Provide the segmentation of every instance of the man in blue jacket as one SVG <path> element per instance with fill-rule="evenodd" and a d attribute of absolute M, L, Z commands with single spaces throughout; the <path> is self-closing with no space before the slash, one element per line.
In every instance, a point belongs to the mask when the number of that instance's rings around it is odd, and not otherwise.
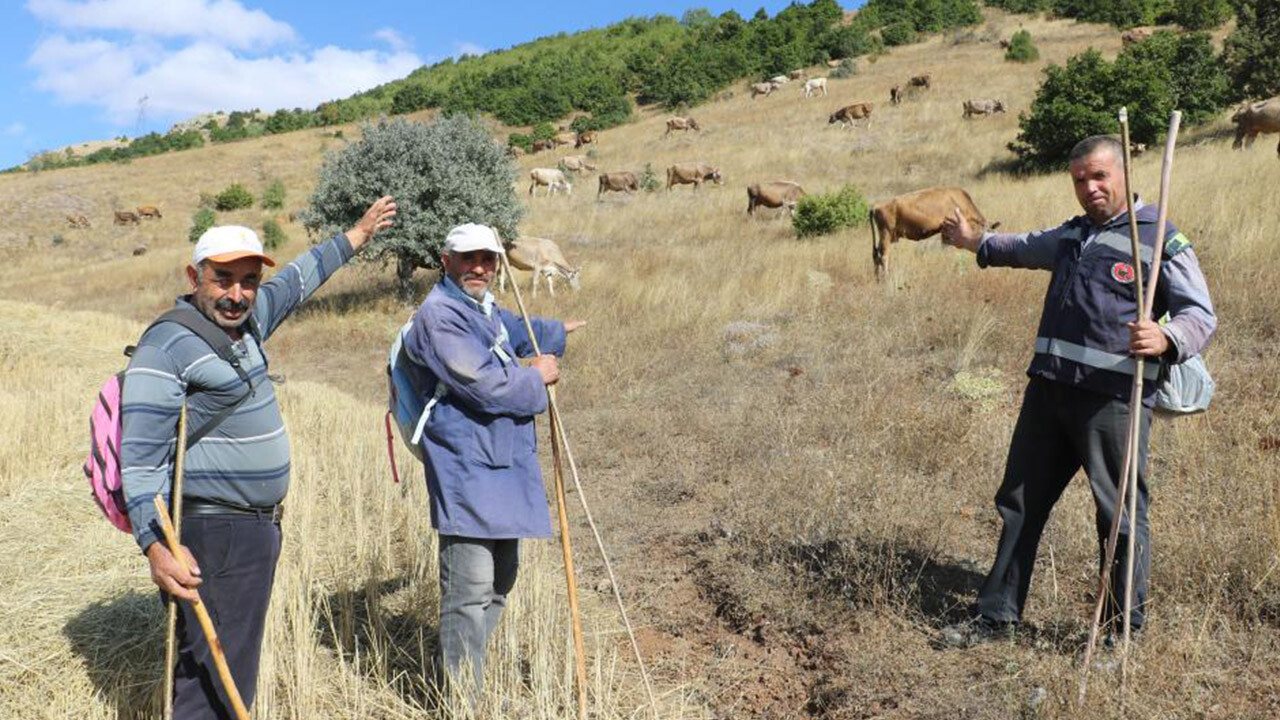
<path fill-rule="evenodd" d="M 441 598 L 440 653 L 445 679 L 472 699 L 480 697 L 486 643 L 499 621 L 517 573 L 519 539 L 551 536 L 550 518 L 537 455 L 534 416 L 547 410 L 547 387 L 559 379 L 558 357 L 565 351 L 567 335 L 585 323 L 530 318 L 542 355 L 536 355 L 521 318 L 496 306 L 490 289 L 503 248 L 493 228 L 469 223 L 450 230 L 441 256 L 443 274 L 417 311 L 405 340 L 406 351 L 435 378 L 436 386 L 421 440 L 431 501 L 431 521 L 438 533 Z"/>
<path fill-rule="evenodd" d="M 1024 399 L 1011 442 L 1004 478 L 995 500 L 1004 523 L 994 562 L 979 592 L 976 617 L 970 622 L 944 629 L 942 641 L 959 647 L 1009 634 L 1020 622 L 1029 589 L 1037 547 L 1051 510 L 1072 477 L 1083 466 L 1095 498 L 1100 557 L 1114 517 L 1119 485 L 1126 476 L 1123 460 L 1130 421 L 1129 404 L 1137 355 L 1146 358 L 1140 423 L 1135 572 L 1131 629 L 1138 632 L 1143 625 L 1150 557 L 1146 463 L 1152 409 L 1161 363 L 1181 363 L 1204 350 L 1217 325 L 1205 279 L 1188 240 L 1170 223 L 1166 229 L 1153 317 L 1171 316 L 1164 326 L 1138 315 L 1122 145 L 1112 136 L 1093 136 L 1078 143 L 1069 156 L 1069 169 L 1083 214 L 1053 229 L 1014 235 L 983 233 L 969 226 L 958 212 L 944 224 L 944 241 L 977 254 L 978 265 L 1051 270 Z M 1138 202 L 1136 208 L 1143 282 L 1150 280 L 1156 241 L 1157 208 Z M 1124 598 L 1127 537 L 1131 530 L 1127 517 L 1121 525 L 1116 561 L 1112 568 L 1108 619 L 1116 619 L 1117 598 Z"/>

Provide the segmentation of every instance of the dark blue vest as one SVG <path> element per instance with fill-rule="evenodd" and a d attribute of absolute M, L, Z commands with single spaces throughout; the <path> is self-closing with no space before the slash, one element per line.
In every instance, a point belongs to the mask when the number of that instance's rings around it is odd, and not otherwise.
<path fill-rule="evenodd" d="M 1125 400 L 1129 400 L 1136 364 L 1129 352 L 1130 333 L 1126 325 L 1136 319 L 1138 291 L 1135 284 L 1128 212 L 1108 222 L 1086 247 L 1083 242 L 1094 228 L 1086 216 L 1078 216 L 1067 224 L 1077 232 L 1060 242 L 1042 312 L 1034 356 L 1027 373 Z M 1156 237 L 1157 207 L 1148 205 L 1137 209 L 1143 283 L 1149 282 Z M 1144 364 L 1143 404 L 1152 405 L 1161 361 L 1149 357 Z M 1190 246 L 1171 223 L 1167 223 L 1164 256 L 1167 260 Z M 1167 279 L 1162 271 L 1154 301 L 1153 317 L 1160 318 L 1167 310 Z"/>

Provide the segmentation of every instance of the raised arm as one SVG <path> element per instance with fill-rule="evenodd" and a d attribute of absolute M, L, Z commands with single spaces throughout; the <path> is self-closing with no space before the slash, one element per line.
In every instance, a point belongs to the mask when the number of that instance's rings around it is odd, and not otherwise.
<path fill-rule="evenodd" d="M 963 216 L 958 211 L 944 221 L 942 236 L 944 243 L 976 253 L 979 267 L 1008 267 L 1034 269 L 1052 269 L 1060 243 L 1070 229 L 1066 223 L 1055 228 L 1020 234 L 1000 234 L 981 231 L 969 225 Z"/>

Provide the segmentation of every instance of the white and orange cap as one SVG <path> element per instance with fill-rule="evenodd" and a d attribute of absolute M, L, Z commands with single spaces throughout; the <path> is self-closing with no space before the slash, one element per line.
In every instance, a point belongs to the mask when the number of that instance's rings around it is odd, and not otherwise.
<path fill-rule="evenodd" d="M 490 226 L 473 223 L 467 223 L 450 229 L 444 243 L 444 248 L 447 253 L 457 254 L 480 250 L 484 250 L 503 255 L 504 250 L 495 230 Z"/>
<path fill-rule="evenodd" d="M 275 262 L 263 252 L 263 246 L 258 236 L 252 229 L 242 226 L 229 225 L 211 227 L 198 238 L 192 259 L 192 264 L 196 265 L 205 260 L 217 262 L 229 262 L 247 257 L 258 257 L 266 266 L 275 266 Z"/>

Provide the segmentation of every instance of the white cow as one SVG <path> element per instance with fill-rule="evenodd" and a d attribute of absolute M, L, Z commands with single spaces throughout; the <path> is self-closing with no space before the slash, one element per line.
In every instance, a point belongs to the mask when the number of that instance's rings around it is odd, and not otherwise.
<path fill-rule="evenodd" d="M 557 276 L 564 278 L 575 291 L 580 287 L 579 278 L 580 268 L 570 267 L 556 243 L 548 239 L 532 237 L 520 237 L 506 244 L 506 252 L 509 263 L 515 268 L 532 272 L 532 293 L 536 298 L 539 275 L 544 277 L 550 294 L 554 297 L 553 278 Z M 506 275 L 500 268 L 498 282 L 500 291 L 506 292 Z"/>
<path fill-rule="evenodd" d="M 785 75 L 778 75 L 770 78 L 769 82 L 779 86 L 784 84 L 788 82 L 789 78 Z"/>
<path fill-rule="evenodd" d="M 827 96 L 827 77 L 809 79 L 804 86 L 804 93 L 806 98 L 810 97 L 821 90 L 823 96 Z"/>
<path fill-rule="evenodd" d="M 533 196 L 537 186 L 544 186 L 548 187 L 548 195 L 554 195 L 557 190 L 563 190 L 567 195 L 571 195 L 571 186 L 563 171 L 553 168 L 535 168 L 530 171 L 531 182 L 528 193 Z"/>

